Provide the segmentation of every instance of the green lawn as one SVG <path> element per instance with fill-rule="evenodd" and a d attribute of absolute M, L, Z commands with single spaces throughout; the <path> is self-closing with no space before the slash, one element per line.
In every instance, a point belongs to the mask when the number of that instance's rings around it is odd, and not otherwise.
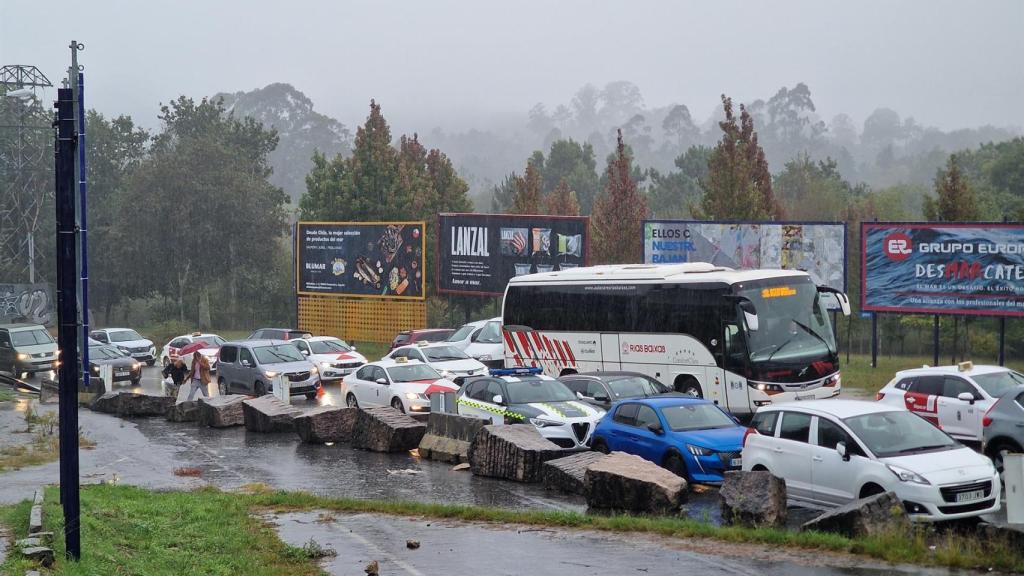
<path fill-rule="evenodd" d="M 880 536 L 852 539 L 832 534 L 714 526 L 694 519 L 621 515 L 590 515 L 572 512 L 507 510 L 503 508 L 393 501 L 376 501 L 320 497 L 302 493 L 269 490 L 263 485 L 250 486 L 245 493 L 228 493 L 209 488 L 188 492 L 150 491 L 129 486 L 95 485 L 82 487 L 82 539 L 83 559 L 79 565 L 63 561 L 63 541 L 54 542 L 58 560 L 52 575 L 141 574 L 156 576 L 184 574 L 225 575 L 301 575 L 321 573 L 310 557 L 318 547 L 331 547 L 328 541 L 302 548 L 287 546 L 252 514 L 263 511 L 326 510 L 347 513 L 371 513 L 484 522 L 503 525 L 518 524 L 659 535 L 683 540 L 696 537 L 813 550 L 853 553 L 889 561 L 966 568 L 1024 571 L 1024 550 L 1012 548 L 1008 542 L 964 534 L 938 534 L 928 526 L 916 526 Z M 24 537 L 30 505 L 29 501 L 0 509 L 0 520 L 19 538 Z M 63 527 L 56 488 L 48 488 L 44 520 L 46 529 L 60 535 Z M 0 568 L 4 574 L 21 576 L 31 566 L 13 552 Z"/>
<path fill-rule="evenodd" d="M 932 365 L 933 360 L 932 356 L 924 357 L 906 356 L 902 357 L 878 356 L 878 365 L 873 369 L 870 364 L 871 355 L 850 355 L 850 362 L 846 362 L 846 357 L 844 353 L 840 359 L 840 365 L 842 376 L 842 387 L 847 388 L 854 388 L 863 390 L 872 396 L 893 378 L 897 371 L 913 368 L 918 368 L 924 365 Z M 1024 371 L 1024 362 L 1017 361 L 1008 363 L 1009 367 Z M 948 363 L 948 357 L 944 360 L 940 358 L 941 362 Z M 978 363 L 989 362 L 979 360 Z"/>

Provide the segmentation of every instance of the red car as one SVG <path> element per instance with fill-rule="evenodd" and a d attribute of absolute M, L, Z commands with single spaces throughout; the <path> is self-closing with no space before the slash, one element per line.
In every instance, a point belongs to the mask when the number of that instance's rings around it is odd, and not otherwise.
<path fill-rule="evenodd" d="M 444 340 L 454 333 L 454 329 L 419 329 L 417 330 L 409 330 L 401 332 L 396 336 L 391 344 L 389 351 L 398 347 L 422 341 L 432 342 L 436 342 Z"/>

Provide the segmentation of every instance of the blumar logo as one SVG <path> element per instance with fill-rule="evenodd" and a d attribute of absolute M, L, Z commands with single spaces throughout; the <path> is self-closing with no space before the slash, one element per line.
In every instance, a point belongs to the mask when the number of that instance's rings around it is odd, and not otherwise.
<path fill-rule="evenodd" d="M 885 237 L 883 244 L 885 253 L 891 260 L 898 261 L 905 261 L 912 253 L 912 240 L 908 235 L 901 233 L 892 233 Z"/>

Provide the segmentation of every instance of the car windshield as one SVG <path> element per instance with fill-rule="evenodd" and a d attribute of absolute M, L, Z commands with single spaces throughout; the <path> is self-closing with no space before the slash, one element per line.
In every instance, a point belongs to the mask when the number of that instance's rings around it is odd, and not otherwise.
<path fill-rule="evenodd" d="M 351 347 L 345 342 L 341 340 L 321 340 L 319 341 L 313 341 L 309 342 L 309 346 L 313 354 L 321 354 L 344 353 L 351 351 Z"/>
<path fill-rule="evenodd" d="M 854 433 L 874 454 L 880 458 L 924 452 L 953 449 L 959 445 L 943 432 L 917 415 L 907 411 L 886 411 L 847 418 L 843 420 Z"/>
<path fill-rule="evenodd" d="M 1024 375 L 1017 372 L 1008 370 L 1004 372 L 997 372 L 972 376 L 972 379 L 988 394 L 994 398 L 1000 398 L 1005 392 L 1024 384 Z"/>
<path fill-rule="evenodd" d="M 123 358 L 124 356 L 103 346 L 90 346 L 89 349 L 90 360 L 106 360 Z"/>
<path fill-rule="evenodd" d="M 430 361 L 440 362 L 444 361 L 468 359 L 468 355 L 454 346 L 436 346 L 432 347 L 423 348 L 422 351 Z"/>
<path fill-rule="evenodd" d="M 715 405 L 699 403 L 663 407 L 662 412 L 669 427 L 673 431 L 685 431 L 726 428 L 735 427 L 739 425 Z"/>
<path fill-rule="evenodd" d="M 14 347 L 23 346 L 28 346 L 53 343 L 53 338 L 44 330 L 38 329 L 31 330 L 11 332 L 11 339 Z"/>
<path fill-rule="evenodd" d="M 435 370 L 429 366 L 422 364 L 413 364 L 409 365 L 391 367 L 386 369 L 392 381 L 396 383 L 421 381 L 428 380 L 433 381 L 441 378 L 440 374 Z"/>
<path fill-rule="evenodd" d="M 276 364 L 306 360 L 305 358 L 293 344 L 282 344 L 280 345 L 256 347 L 253 351 L 257 360 L 261 365 Z"/>
<path fill-rule="evenodd" d="M 493 321 L 485 324 L 485 325 L 477 337 L 476 342 L 485 343 L 501 343 L 501 322 Z"/>
<path fill-rule="evenodd" d="M 476 327 L 468 324 L 461 327 L 455 332 L 447 338 L 447 341 L 452 342 L 456 342 L 466 340 L 472 332 Z"/>
<path fill-rule="evenodd" d="M 630 376 L 612 379 L 607 382 L 612 393 L 615 398 L 630 398 L 651 396 L 668 392 L 668 389 L 659 383 L 640 376 Z"/>
<path fill-rule="evenodd" d="M 135 331 L 133 330 L 120 330 L 108 332 L 111 342 L 122 342 L 143 340 L 144 338 Z"/>
<path fill-rule="evenodd" d="M 525 404 L 541 402 L 561 402 L 575 400 L 575 396 L 571 390 L 558 380 L 537 378 L 529 380 L 507 383 L 508 397 L 506 401 L 510 404 Z"/>
<path fill-rule="evenodd" d="M 417 338 L 418 340 L 431 342 L 436 342 L 445 340 L 450 333 L 446 331 L 438 330 L 438 331 L 423 333 L 418 335 Z"/>

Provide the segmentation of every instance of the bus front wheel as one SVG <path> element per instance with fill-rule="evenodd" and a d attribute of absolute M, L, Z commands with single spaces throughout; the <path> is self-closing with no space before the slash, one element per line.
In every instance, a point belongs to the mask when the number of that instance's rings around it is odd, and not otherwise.
<path fill-rule="evenodd" d="M 678 392 L 694 398 L 703 398 L 703 393 L 699 382 L 692 376 L 676 378 L 674 389 Z"/>

